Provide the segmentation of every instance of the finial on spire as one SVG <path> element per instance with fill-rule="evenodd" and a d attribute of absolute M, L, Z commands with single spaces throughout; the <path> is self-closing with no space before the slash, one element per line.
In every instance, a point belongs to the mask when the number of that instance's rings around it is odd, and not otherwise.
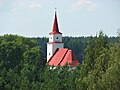
<path fill-rule="evenodd" d="M 55 15 L 57 11 L 57 10 L 56 6 L 55 9 Z"/>
<path fill-rule="evenodd" d="M 56 6 L 55 8 L 55 12 L 57 10 Z"/>

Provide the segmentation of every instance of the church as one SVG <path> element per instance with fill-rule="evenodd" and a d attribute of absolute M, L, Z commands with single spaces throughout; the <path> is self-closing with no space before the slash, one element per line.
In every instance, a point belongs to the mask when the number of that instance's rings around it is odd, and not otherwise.
<path fill-rule="evenodd" d="M 56 66 L 54 67 L 59 66 L 65 66 L 67 64 L 68 66 L 72 66 L 74 67 L 79 63 L 77 59 L 73 53 L 73 51 L 68 49 L 69 48 L 64 48 L 64 43 L 62 41 L 62 34 L 59 30 L 57 19 L 57 14 L 55 10 L 54 22 L 52 32 L 49 33 L 49 42 L 47 44 L 47 64 L 50 66 Z"/>

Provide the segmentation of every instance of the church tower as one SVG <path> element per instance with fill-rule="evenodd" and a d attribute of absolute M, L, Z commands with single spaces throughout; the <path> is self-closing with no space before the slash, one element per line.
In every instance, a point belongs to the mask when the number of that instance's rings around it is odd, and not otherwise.
<path fill-rule="evenodd" d="M 63 42 L 62 44 L 62 33 L 58 31 L 60 30 L 59 29 L 57 19 L 57 15 L 55 10 L 54 22 L 52 32 L 49 33 L 49 42 L 47 44 L 47 63 L 51 57 L 52 57 L 55 52 L 57 48 L 63 48 L 64 44 Z"/>

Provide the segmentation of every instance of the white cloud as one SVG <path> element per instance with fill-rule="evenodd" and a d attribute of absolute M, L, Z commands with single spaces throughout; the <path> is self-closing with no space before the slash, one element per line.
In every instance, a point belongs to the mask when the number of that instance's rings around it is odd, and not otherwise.
<path fill-rule="evenodd" d="M 15 0 L 17 1 L 13 1 L 12 4 L 13 9 L 11 10 L 14 12 L 20 9 L 35 9 L 42 8 L 42 6 L 40 2 L 36 0 Z"/>
<path fill-rule="evenodd" d="M 96 8 L 96 4 L 91 0 L 79 0 L 73 4 L 72 7 L 74 9 L 79 9 L 84 6 L 86 6 L 87 7 L 89 11 L 94 11 Z"/>
<path fill-rule="evenodd" d="M 74 8 L 78 8 L 82 6 L 84 4 L 85 0 L 80 0 L 78 1 L 71 6 Z"/>
<path fill-rule="evenodd" d="M 29 5 L 29 7 L 34 9 L 37 8 L 41 8 L 42 7 L 41 4 L 35 3 L 31 3 L 31 5 Z"/>
<path fill-rule="evenodd" d="M 21 4 L 20 4 L 13 6 L 13 7 L 12 11 L 14 12 L 18 10 L 19 9 L 24 7 L 24 3 Z"/>

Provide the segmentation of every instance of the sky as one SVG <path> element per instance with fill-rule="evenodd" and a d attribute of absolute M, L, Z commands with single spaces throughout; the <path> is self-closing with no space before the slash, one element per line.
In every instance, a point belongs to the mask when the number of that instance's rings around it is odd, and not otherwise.
<path fill-rule="evenodd" d="M 48 37 L 49 35 L 48 33 L 52 31 L 52 29 L 54 17 L 55 8 L 57 8 L 57 15 L 59 27 L 59 31 L 63 33 L 63 36 L 71 36 L 75 37 L 84 36 L 94 36 L 99 33 L 100 30 L 103 30 L 104 33 L 109 36 L 117 36 L 117 31 L 120 27 L 120 0 L 0 0 L 0 35 L 9 34 L 15 34 L 27 37 Z"/>

